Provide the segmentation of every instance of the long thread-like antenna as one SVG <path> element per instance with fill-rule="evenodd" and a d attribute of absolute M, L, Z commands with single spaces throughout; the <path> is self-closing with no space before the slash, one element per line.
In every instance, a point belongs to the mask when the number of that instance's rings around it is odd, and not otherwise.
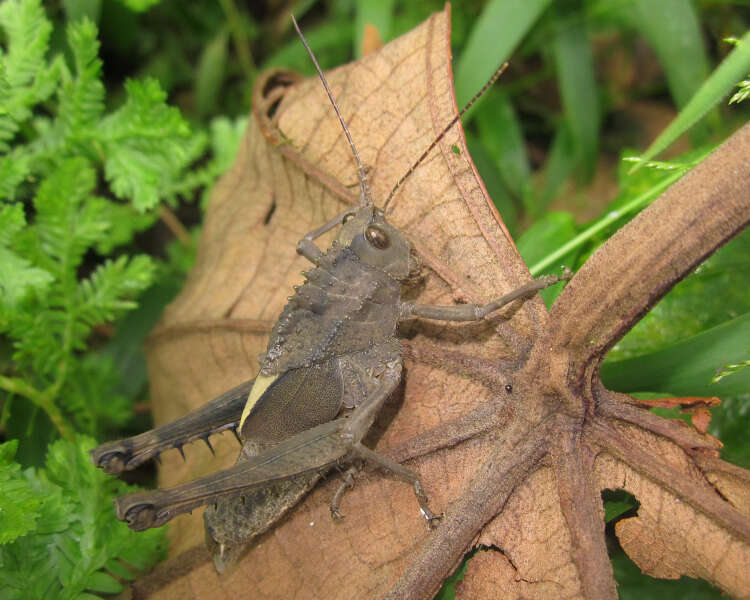
<path fill-rule="evenodd" d="M 361 205 L 365 206 L 374 204 L 367 180 L 365 171 L 352 138 L 334 97 L 328 85 L 324 75 L 312 50 L 300 29 L 293 14 L 291 17 L 295 29 L 310 57 L 324 86 L 326 92 L 340 121 L 342 127 L 350 146 L 357 165 L 358 176 L 361 192 Z"/>
<path fill-rule="evenodd" d="M 435 147 L 448 132 L 460 119 L 466 112 L 497 80 L 502 74 L 508 66 L 508 62 L 505 62 L 498 68 L 492 76 L 482 88 L 448 124 L 410 168 L 399 180 L 395 185 L 388 196 L 383 206 L 383 210 L 385 210 L 399 188 L 424 160 Z"/>

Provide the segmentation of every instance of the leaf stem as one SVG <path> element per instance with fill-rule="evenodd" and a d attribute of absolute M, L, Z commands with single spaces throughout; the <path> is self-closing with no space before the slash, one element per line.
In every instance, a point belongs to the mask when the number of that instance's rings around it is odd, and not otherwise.
<path fill-rule="evenodd" d="M 189 232 L 173 212 L 166 206 L 163 203 L 160 208 L 159 215 L 160 220 L 165 224 L 172 233 L 183 245 L 188 246 L 191 244 L 192 240 Z"/>
<path fill-rule="evenodd" d="M 54 401 L 54 396 L 49 393 L 54 386 L 43 392 L 37 389 L 21 378 L 15 377 L 7 377 L 0 374 L 0 388 L 10 393 L 22 395 L 44 411 L 55 426 L 62 438 L 68 440 L 72 440 L 75 436 L 74 431 L 66 421 L 64 417 Z"/>

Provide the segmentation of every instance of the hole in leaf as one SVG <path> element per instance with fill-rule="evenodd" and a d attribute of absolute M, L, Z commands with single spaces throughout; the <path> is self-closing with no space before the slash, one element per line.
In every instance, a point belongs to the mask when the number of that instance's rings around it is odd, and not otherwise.
<path fill-rule="evenodd" d="M 262 90 L 263 97 L 268 97 L 272 90 L 278 87 L 286 88 L 290 86 L 294 83 L 294 78 L 288 73 L 280 72 L 268 78 Z"/>
<path fill-rule="evenodd" d="M 269 119 L 272 119 L 275 115 L 279 105 L 280 105 L 281 99 L 282 98 L 279 98 L 269 105 L 266 114 Z"/>
<path fill-rule="evenodd" d="M 614 520 L 637 516 L 640 504 L 633 495 L 623 489 L 604 489 L 601 494 L 605 509 L 605 522 L 609 523 Z"/>

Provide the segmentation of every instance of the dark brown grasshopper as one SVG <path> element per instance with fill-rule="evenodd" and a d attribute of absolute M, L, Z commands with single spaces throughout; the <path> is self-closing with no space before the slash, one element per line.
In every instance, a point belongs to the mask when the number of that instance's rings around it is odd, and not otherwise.
<path fill-rule="evenodd" d="M 289 301 L 275 325 L 257 376 L 179 420 L 135 437 L 104 444 L 92 451 L 92 461 L 111 474 L 131 469 L 164 451 L 200 438 L 210 445 L 208 435 L 231 428 L 243 446 L 236 466 L 174 488 L 135 493 L 116 499 L 117 516 L 136 531 L 159 526 L 177 515 L 204 505 L 214 505 L 205 512 L 207 542 L 214 547 L 216 567 L 221 570 L 249 540 L 266 530 L 333 465 L 367 462 L 385 469 L 412 485 L 423 515 L 431 525 L 438 517 L 430 511 L 417 473 L 363 446 L 362 440 L 382 406 L 400 382 L 402 371 L 401 347 L 395 333 L 399 321 L 415 317 L 449 321 L 478 321 L 517 298 L 525 297 L 560 280 L 553 276 L 537 279 L 491 303 L 480 305 L 431 306 L 401 301 L 402 285 L 418 272 L 419 264 L 406 237 L 387 221 L 385 209 L 375 207 L 357 150 L 313 53 L 297 27 L 340 120 L 357 166 L 361 193 L 359 206 L 347 210 L 300 240 L 296 250 L 314 265 Z M 313 240 L 338 226 L 339 232 L 331 247 L 323 254 Z M 394 188 L 388 199 L 464 112 L 468 105 L 449 125 Z M 332 501 L 331 510 L 335 517 L 343 491 L 352 484 L 353 466 Z"/>

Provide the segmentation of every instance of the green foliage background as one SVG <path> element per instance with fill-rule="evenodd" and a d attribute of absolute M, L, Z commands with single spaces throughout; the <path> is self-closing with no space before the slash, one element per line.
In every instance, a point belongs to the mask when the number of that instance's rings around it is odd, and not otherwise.
<path fill-rule="evenodd" d="M 215 178 L 230 166 L 244 129 L 253 80 L 262 69 L 277 65 L 313 75 L 311 64 L 290 26 L 289 10 L 297 16 L 324 69 L 358 57 L 365 23 L 374 24 L 384 42 L 398 36 L 444 6 L 439 2 L 297 1 L 283 7 L 272 2 L 140 0 L 4 0 L 0 10 L 0 436 L 0 598 L 88 598 L 113 594 L 165 552 L 163 531 L 135 534 L 114 519 L 110 499 L 125 491 L 125 484 L 92 468 L 86 451 L 98 443 L 148 428 L 146 370 L 139 348 L 167 302 L 176 294 L 191 263 L 204 209 Z M 470 151 L 504 219 L 534 275 L 580 265 L 603 241 L 747 120 L 750 62 L 750 5 L 744 0 L 526 0 L 455 1 L 452 10 L 455 80 L 459 106 L 471 97 L 503 60 L 512 59 L 509 70 L 464 119 Z M 682 282 L 613 350 L 601 373 L 609 387 L 631 393 L 721 396 L 710 431 L 726 443 L 725 458 L 750 468 L 750 368 L 749 235 L 745 233 L 722 249 Z M 651 581 L 624 557 L 612 535 L 612 555 L 622 597 L 718 597 L 718 592 L 700 581 Z M 637 499 L 617 492 L 604 496 L 610 522 L 636 513 Z M 548 290 L 545 298 L 551 303 L 559 290 Z M 440 597 L 453 597 L 449 582 Z"/>

